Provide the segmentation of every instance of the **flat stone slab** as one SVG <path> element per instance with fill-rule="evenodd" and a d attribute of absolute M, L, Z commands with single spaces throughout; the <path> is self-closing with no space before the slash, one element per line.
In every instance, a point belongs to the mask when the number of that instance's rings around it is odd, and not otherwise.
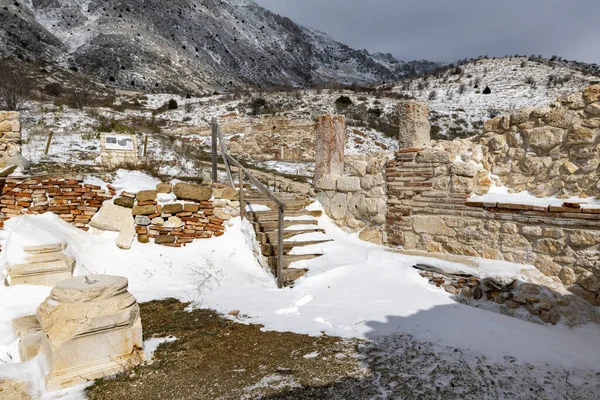
<path fill-rule="evenodd" d="M 127 292 L 128 286 L 128 282 L 127 278 L 114 276 L 102 275 L 91 275 L 78 277 L 58 282 L 52 290 L 51 296 L 54 300 L 66 303 L 77 303 L 93 301 L 111 298 Z"/>

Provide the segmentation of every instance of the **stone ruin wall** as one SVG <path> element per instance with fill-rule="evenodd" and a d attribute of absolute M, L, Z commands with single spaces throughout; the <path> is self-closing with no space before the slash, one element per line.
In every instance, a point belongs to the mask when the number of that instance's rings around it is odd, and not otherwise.
<path fill-rule="evenodd" d="M 512 204 L 472 202 L 468 200 L 473 194 L 486 194 L 493 184 L 504 184 L 516 192 L 528 190 L 540 196 L 595 196 L 598 192 L 598 141 L 600 122 L 600 86 L 594 86 L 550 106 L 536 109 L 524 108 L 510 115 L 498 117 L 487 121 L 484 135 L 472 139 L 432 142 L 425 148 L 409 148 L 400 150 L 386 166 L 386 178 L 389 199 L 386 226 L 388 244 L 414 250 L 472 256 L 534 265 L 544 274 L 555 277 L 592 304 L 600 305 L 600 210 L 583 209 L 577 204 L 564 204 L 560 207 L 546 207 Z"/>
<path fill-rule="evenodd" d="M 557 195 L 561 197 L 574 196 L 585 197 L 596 196 L 600 187 L 600 85 L 595 85 L 550 105 L 537 108 L 525 107 L 510 115 L 500 116 L 486 122 L 484 126 L 484 134 L 473 142 L 480 144 L 484 153 L 483 166 L 500 178 L 501 182 L 517 192 L 527 190 L 540 197 Z"/>
<path fill-rule="evenodd" d="M 346 129 L 343 117 L 326 115 L 320 118 L 317 124 L 316 135 L 316 162 L 314 184 L 316 198 L 322 205 L 326 214 L 339 226 L 346 228 L 351 231 L 358 231 L 368 227 L 361 234 L 361 238 L 376 243 L 383 244 L 385 233 L 383 227 L 385 223 L 387 197 L 385 183 L 384 168 L 387 156 L 384 152 L 369 156 L 357 155 L 344 155 L 346 140 Z"/>
<path fill-rule="evenodd" d="M 10 111 L 0 111 L 0 168 L 4 168 L 7 164 L 8 159 L 14 156 L 21 154 L 21 128 L 19 116 L 19 113 Z"/>
<path fill-rule="evenodd" d="M 224 222 L 239 215 L 238 191 L 222 185 L 204 186 L 189 184 L 178 184 L 173 187 L 169 184 L 159 184 L 156 191 L 146 191 L 135 194 L 125 192 L 114 200 L 116 205 L 131 210 L 131 214 L 135 219 L 135 232 L 139 241 L 146 244 L 151 238 L 157 243 L 172 247 L 181 247 L 194 240 L 223 235 L 225 229 Z M 2 188 L 0 199 L 0 230 L 4 225 L 5 221 L 15 216 L 43 214 L 49 212 L 56 214 L 63 220 L 85 231 L 90 230 L 90 223 L 100 210 L 105 201 L 113 199 L 118 193 L 109 184 L 106 191 L 99 186 L 85 183 L 82 179 L 34 178 L 29 179 L 9 178 Z M 169 204 L 159 203 L 157 200 L 161 193 L 173 199 Z"/>

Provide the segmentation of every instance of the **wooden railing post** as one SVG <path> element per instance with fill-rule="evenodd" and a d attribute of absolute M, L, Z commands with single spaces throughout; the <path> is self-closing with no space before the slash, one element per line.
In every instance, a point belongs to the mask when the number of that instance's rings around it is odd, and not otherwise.
<path fill-rule="evenodd" d="M 240 209 L 240 213 L 242 221 L 244 220 L 246 211 L 245 208 L 246 208 L 245 204 L 244 195 L 244 173 L 242 169 L 240 167 L 239 172 L 239 189 Z"/>
<path fill-rule="evenodd" d="M 212 119 L 212 184 L 218 183 L 217 173 L 218 161 L 217 147 L 218 143 L 217 144 L 218 138 L 218 129 L 217 120 L 215 116 Z"/>
<path fill-rule="evenodd" d="M 282 289 L 284 284 L 283 279 L 283 248 L 284 242 L 283 244 L 284 238 L 284 208 L 280 206 L 278 209 L 278 244 L 277 267 L 277 282 L 278 288 Z"/>

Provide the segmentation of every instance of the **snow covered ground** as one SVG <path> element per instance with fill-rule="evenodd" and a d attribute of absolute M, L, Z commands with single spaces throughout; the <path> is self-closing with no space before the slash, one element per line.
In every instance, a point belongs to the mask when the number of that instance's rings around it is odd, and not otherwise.
<path fill-rule="evenodd" d="M 574 328 L 536 324 L 456 302 L 450 295 L 428 284 L 413 267 L 418 261 L 451 269 L 463 269 L 467 266 L 421 257 L 414 257 L 388 252 L 382 247 L 366 243 L 340 230 L 326 217 L 319 217 L 319 225 L 333 241 L 313 246 L 310 251 L 325 255 L 314 260 L 298 262 L 295 267 L 309 267 L 309 273 L 292 288 L 278 290 L 273 276 L 262 269 L 252 253 L 256 245 L 252 225 L 237 219 L 222 237 L 192 243 L 180 249 L 134 243 L 130 251 L 119 250 L 114 244 L 116 234 L 107 233 L 97 236 L 77 229 L 51 214 L 14 218 L 7 222 L 0 238 L 2 263 L 13 254 L 12 248 L 55 240 L 69 242 L 68 252 L 78 260 L 75 275 L 94 274 L 124 275 L 129 279 L 130 290 L 140 302 L 171 297 L 194 302 L 195 307 L 211 308 L 225 314 L 232 310 L 241 310 L 240 315 L 249 316 L 241 322 L 264 324 L 266 330 L 289 331 L 313 335 L 327 334 L 369 340 L 374 346 L 365 350 L 365 358 L 377 357 L 379 368 L 401 368 L 398 363 L 409 349 L 414 353 L 411 365 L 423 367 L 423 374 L 434 373 L 443 382 L 456 366 L 476 377 L 478 368 L 484 367 L 481 377 L 482 383 L 496 372 L 495 380 L 509 386 L 496 392 L 500 398 L 511 398 L 507 391 L 533 384 L 562 393 L 587 393 L 589 387 L 600 388 L 600 326 L 591 324 Z M 13 377 L 32 382 L 34 390 L 42 394 L 43 362 L 39 357 L 27 363 L 19 363 L 18 346 L 10 324 L 14 318 L 32 314 L 49 293 L 51 288 L 27 286 L 0 286 L 0 377 Z M 481 275 L 500 274 L 518 275 L 531 268 L 503 262 L 482 262 L 478 271 Z M 387 381 L 379 383 L 391 397 L 398 382 Z M 81 398 L 81 387 L 67 392 L 70 399 Z M 64 393 L 46 393 L 44 398 L 63 398 Z M 568 379 L 561 378 L 542 386 L 545 380 L 566 375 Z M 151 350 L 157 344 L 150 341 L 146 350 Z M 136 183 L 123 179 L 124 184 Z"/>

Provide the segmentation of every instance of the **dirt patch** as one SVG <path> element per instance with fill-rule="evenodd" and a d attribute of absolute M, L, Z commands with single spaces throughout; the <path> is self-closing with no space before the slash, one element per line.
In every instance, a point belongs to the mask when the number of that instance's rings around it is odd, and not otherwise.
<path fill-rule="evenodd" d="M 260 325 L 245 325 L 228 320 L 209 310 L 184 311 L 187 305 L 176 300 L 166 300 L 141 304 L 141 311 L 144 328 L 144 338 L 175 336 L 177 341 L 159 346 L 152 361 L 143 365 L 128 373 L 112 378 L 98 380 L 86 393 L 90 400 L 181 399 L 251 399 L 280 395 L 295 389 L 308 386 L 327 386 L 343 380 L 360 378 L 364 373 L 357 356 L 358 342 L 327 336 L 313 337 L 291 333 L 263 332 Z"/>

